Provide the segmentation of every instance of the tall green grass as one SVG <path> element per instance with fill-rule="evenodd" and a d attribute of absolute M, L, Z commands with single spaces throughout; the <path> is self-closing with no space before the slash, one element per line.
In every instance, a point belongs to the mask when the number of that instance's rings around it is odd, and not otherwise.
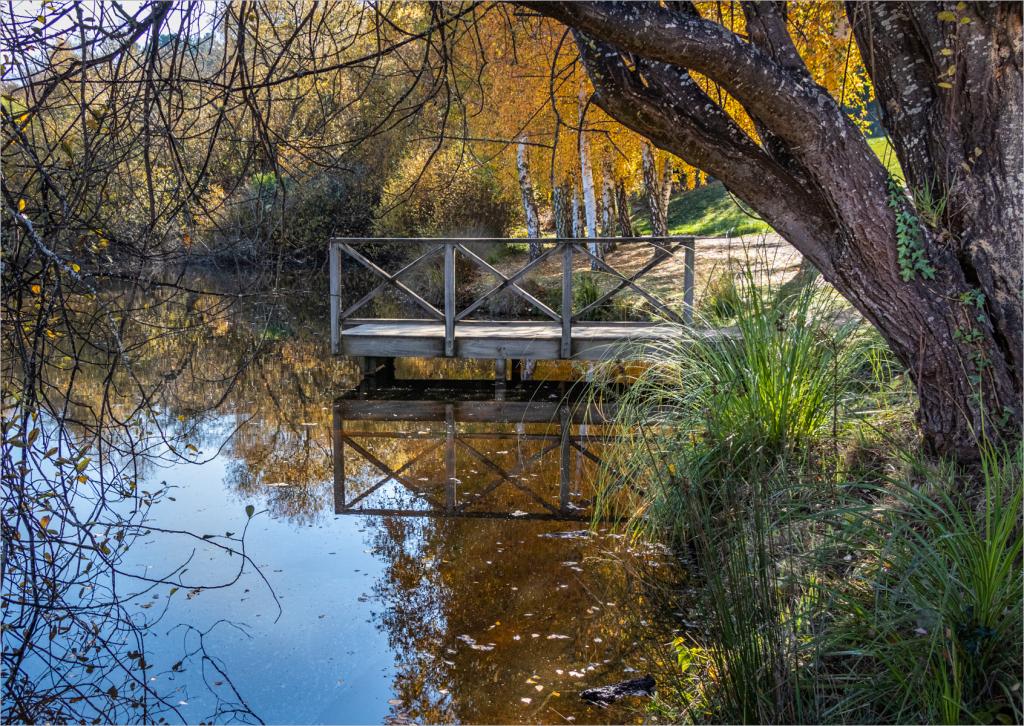
<path fill-rule="evenodd" d="M 634 439 L 620 450 L 626 454 L 615 467 L 639 479 L 656 481 L 658 492 L 676 492 L 673 472 L 681 467 L 699 479 L 723 479 L 727 474 L 742 475 L 753 469 L 771 469 L 777 460 L 805 456 L 822 436 L 835 434 L 840 413 L 863 386 L 875 338 L 865 334 L 858 321 L 845 314 L 841 300 L 832 289 L 819 282 L 808 284 L 783 298 L 765 275 L 764 283 L 751 266 L 738 278 L 733 296 L 734 326 L 715 334 L 713 320 L 700 321 L 692 327 L 679 326 L 677 335 L 659 344 L 645 356 L 648 366 L 616 401 L 616 420 Z M 618 492 L 609 492 L 608 504 L 619 500 Z"/>
<path fill-rule="evenodd" d="M 696 722 L 1020 722 L 1021 656 L 1021 451 L 986 447 L 982 470 L 971 474 L 920 460 L 895 437 L 883 463 L 858 463 L 858 480 L 845 480 L 844 442 L 874 436 L 864 411 L 887 422 L 903 420 L 910 404 L 891 358 L 876 337 L 854 322 L 830 288 L 818 281 L 784 295 L 749 270 L 739 278 L 734 330 L 723 339 L 686 327 L 647 358 L 648 366 L 623 394 L 604 393 L 613 400 L 624 440 L 607 460 L 608 484 L 598 499 L 597 514 L 627 514 L 633 535 L 660 538 L 688 553 L 694 568 L 694 605 L 701 622 L 675 641 L 680 663 L 676 682 L 660 690 L 660 709 L 668 708 L 677 720 Z"/>
<path fill-rule="evenodd" d="M 1020 447 L 998 448 L 982 442 L 982 469 L 971 478 L 947 464 L 910 460 L 905 480 L 891 480 L 880 486 L 847 486 L 843 504 L 828 517 L 834 544 L 843 543 L 860 555 L 851 571 L 830 590 L 830 610 L 835 616 L 821 642 L 838 666 L 835 670 L 849 683 L 831 711 L 832 720 L 873 720 L 889 722 L 968 723 L 1021 723 L 1022 633 L 1021 500 L 1022 455 Z"/>

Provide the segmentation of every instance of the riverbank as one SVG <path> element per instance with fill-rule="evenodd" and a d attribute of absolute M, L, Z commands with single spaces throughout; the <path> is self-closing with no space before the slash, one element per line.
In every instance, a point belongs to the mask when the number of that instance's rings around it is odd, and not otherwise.
<path fill-rule="evenodd" d="M 835 325 L 836 293 L 815 283 L 786 298 L 770 276 L 741 276 L 730 318 L 744 336 L 733 345 L 708 346 L 685 335 L 651 357 L 619 404 L 618 424 L 631 435 L 609 460 L 609 469 L 626 473 L 636 487 L 604 490 L 602 508 L 630 515 L 636 535 L 671 543 L 695 561 L 695 602 L 685 632 L 674 640 L 677 661 L 653 711 L 675 722 L 849 722 L 906 723 L 1019 722 L 1021 718 L 1021 448 L 983 443 L 979 467 L 959 467 L 923 456 L 913 419 L 915 403 L 908 379 L 875 333 L 856 321 Z"/>

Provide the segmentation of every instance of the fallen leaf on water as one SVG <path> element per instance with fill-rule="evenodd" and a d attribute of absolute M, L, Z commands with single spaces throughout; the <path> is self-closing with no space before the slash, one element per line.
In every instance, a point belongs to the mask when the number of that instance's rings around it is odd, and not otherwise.
<path fill-rule="evenodd" d="M 524 697 L 520 698 L 520 701 L 525 704 L 530 704 L 532 701 L 532 699 L 528 697 Z"/>
<path fill-rule="evenodd" d="M 398 699 L 388 699 L 387 703 L 392 706 L 397 706 L 402 704 L 402 701 Z"/>

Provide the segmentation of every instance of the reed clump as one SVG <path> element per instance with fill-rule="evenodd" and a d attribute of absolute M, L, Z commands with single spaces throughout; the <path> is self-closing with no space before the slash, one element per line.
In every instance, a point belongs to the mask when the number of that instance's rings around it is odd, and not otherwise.
<path fill-rule="evenodd" d="M 906 380 L 883 344 L 821 280 L 783 292 L 750 268 L 736 278 L 733 336 L 712 340 L 687 327 L 653 354 L 627 390 L 598 387 L 599 396 L 614 396 L 624 439 L 607 461 L 607 484 L 598 500 L 597 515 L 626 515 L 631 535 L 671 542 L 692 564 L 696 585 L 690 611 L 698 615 L 674 641 L 678 661 L 673 684 L 659 689 L 658 715 L 689 722 L 828 722 L 1019 723 L 1022 715 L 1021 447 L 982 443 L 982 465 L 968 470 L 917 455 L 911 422 L 913 400 Z"/>

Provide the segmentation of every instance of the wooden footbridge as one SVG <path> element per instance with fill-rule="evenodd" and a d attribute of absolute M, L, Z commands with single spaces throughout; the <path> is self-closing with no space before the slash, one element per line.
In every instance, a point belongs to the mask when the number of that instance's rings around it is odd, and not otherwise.
<path fill-rule="evenodd" d="M 385 361 L 404 356 L 488 359 L 500 361 L 523 359 L 542 360 L 565 359 L 594 360 L 637 357 L 647 345 L 673 335 L 676 324 L 689 324 L 693 314 L 695 238 L 691 237 L 642 237 L 638 238 L 564 239 L 541 238 L 542 252 L 513 271 L 502 271 L 476 251 L 488 245 L 531 242 L 524 239 L 490 238 L 459 239 L 367 238 L 333 238 L 329 244 L 332 353 Z M 680 303 L 671 304 L 641 284 L 641 278 L 679 254 L 683 257 Z M 646 308 L 660 321 L 599 321 L 587 320 L 620 293 L 634 293 L 644 300 Z M 424 315 L 418 318 L 389 319 L 360 317 L 386 291 L 398 291 Z M 560 263 L 560 302 L 542 300 L 524 286 L 527 275 Z M 516 296 L 535 319 L 487 319 L 488 304 L 504 291 Z M 598 250 L 614 243 L 619 249 L 640 246 L 651 254 L 633 270 L 623 271 L 608 262 Z M 588 269 L 604 273 L 611 286 L 574 307 L 574 276 L 587 275 Z M 343 283 L 350 267 L 370 272 L 378 284 L 354 300 Z M 443 302 L 436 304 L 412 287 L 414 276 L 443 278 Z M 372 260 L 372 253 L 390 246 L 403 248 L 405 264 L 391 273 Z M 475 269 L 473 284 L 478 286 L 481 272 L 494 282 L 467 301 L 467 281 L 457 279 L 457 270 Z M 582 271 L 573 267 L 577 260 L 590 264 Z"/>

